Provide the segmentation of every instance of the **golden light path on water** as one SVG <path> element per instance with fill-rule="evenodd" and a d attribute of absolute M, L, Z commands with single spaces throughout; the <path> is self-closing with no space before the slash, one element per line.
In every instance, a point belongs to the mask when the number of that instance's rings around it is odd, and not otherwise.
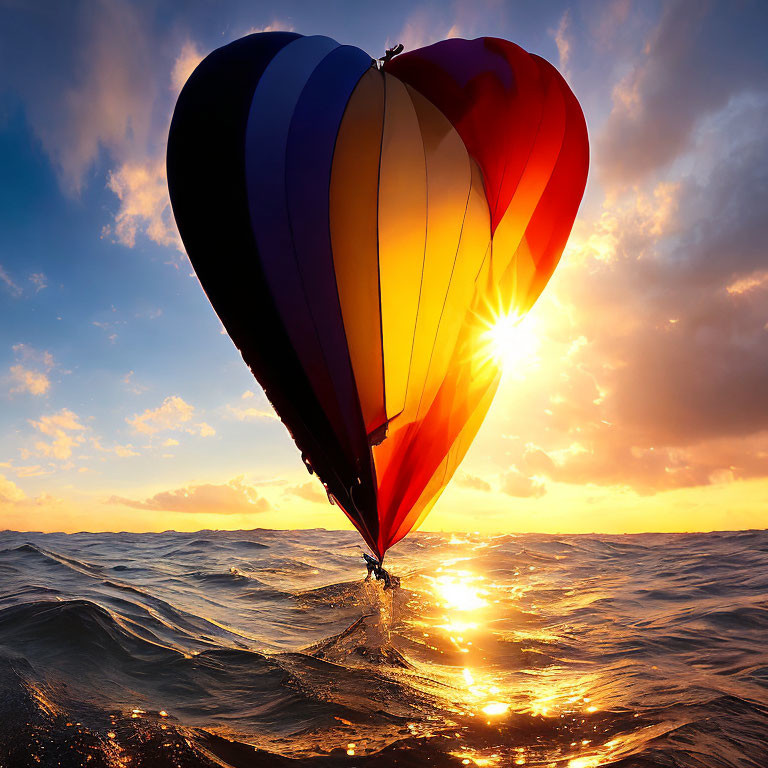
<path fill-rule="evenodd" d="M 503 748 L 481 750 L 464 745 L 452 754 L 469 766 L 529 765 L 556 768 L 599 768 L 631 752 L 636 743 L 645 739 L 638 733 L 611 734 L 600 719 L 601 703 L 592 691 L 606 682 L 599 679 L 599 673 L 572 672 L 564 662 L 531 669 L 506 669 L 489 662 L 489 650 L 504 634 L 504 639 L 524 646 L 526 642 L 555 643 L 557 633 L 540 626 L 533 629 L 523 623 L 510 631 L 507 618 L 534 584 L 535 566 L 515 571 L 514 583 L 498 583 L 469 567 L 469 563 L 488 542 L 454 538 L 449 544 L 468 550 L 466 555 L 445 561 L 430 575 L 423 575 L 427 599 L 433 611 L 424 611 L 418 624 L 424 644 L 457 662 L 445 665 L 446 674 L 458 698 L 458 706 L 471 718 L 482 718 L 486 726 L 495 727 L 505 734 L 499 743 L 514 741 L 514 730 L 535 718 L 552 722 L 552 729 L 559 737 L 549 746 L 541 740 L 517 746 L 505 743 Z M 574 737 L 569 741 L 563 738 L 565 731 Z M 535 654 L 535 648 L 524 649 Z"/>

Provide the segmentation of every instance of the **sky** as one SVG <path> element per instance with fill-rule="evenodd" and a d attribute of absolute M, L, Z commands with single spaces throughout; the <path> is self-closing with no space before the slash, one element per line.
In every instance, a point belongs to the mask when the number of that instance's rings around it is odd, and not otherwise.
<path fill-rule="evenodd" d="M 585 110 L 592 160 L 585 197 L 560 265 L 543 295 L 522 325 L 496 400 L 465 461 L 422 528 L 445 531 L 610 533 L 768 528 L 768 51 L 762 38 L 768 17 L 764 2 L 609 0 L 573 2 L 228 2 L 0 0 L 0 528 L 52 531 L 350 527 L 342 513 L 328 503 L 320 483 L 306 473 L 298 452 L 216 317 L 183 253 L 170 210 L 164 170 L 165 141 L 174 102 L 187 76 L 206 53 L 254 30 L 284 30 L 326 35 L 379 56 L 396 41 L 412 49 L 449 37 L 503 36 L 548 59 L 563 73 Z"/>

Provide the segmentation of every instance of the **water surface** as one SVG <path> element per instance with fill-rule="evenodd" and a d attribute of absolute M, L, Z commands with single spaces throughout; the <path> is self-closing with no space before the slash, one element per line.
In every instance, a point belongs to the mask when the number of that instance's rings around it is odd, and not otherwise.
<path fill-rule="evenodd" d="M 0 533 L 0 766 L 177 766 L 320 766 L 490 766 L 764 768 L 768 761 L 768 532 L 613 536 L 510 535 L 495 537 L 413 534 L 388 555 L 388 565 L 403 581 L 395 594 L 364 581 L 358 534 L 344 531 L 255 531 L 142 534 L 76 534 Z"/>

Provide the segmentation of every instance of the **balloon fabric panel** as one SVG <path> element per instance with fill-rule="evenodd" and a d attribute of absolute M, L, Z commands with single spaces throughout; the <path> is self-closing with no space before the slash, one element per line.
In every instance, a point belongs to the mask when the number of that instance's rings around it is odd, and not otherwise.
<path fill-rule="evenodd" d="M 482 263 L 490 254 L 490 223 L 481 174 L 476 163 L 470 159 L 470 184 L 460 233 L 449 280 L 434 338 L 433 347 L 429 359 L 423 394 L 419 406 L 417 418 L 421 417 L 432 403 L 443 380 L 470 302 L 476 291 L 475 283 Z"/>
<path fill-rule="evenodd" d="M 426 237 L 422 278 L 420 285 L 417 316 L 414 329 L 405 404 L 402 413 L 394 420 L 393 429 L 415 420 L 422 404 L 425 410 L 430 403 L 425 401 L 425 385 L 430 362 L 435 346 L 438 328 L 456 259 L 471 187 L 471 170 L 469 157 L 459 136 L 444 116 L 421 95 L 409 88 L 408 92 L 416 112 L 425 155 L 427 190 L 427 199 L 425 223 Z"/>
<path fill-rule="evenodd" d="M 330 197 L 330 225 L 335 274 L 351 362 L 354 371 L 358 395 L 367 432 L 373 436 L 386 422 L 379 289 L 379 271 L 377 217 L 379 163 L 384 115 L 384 77 L 376 69 L 369 69 L 359 82 L 348 103 L 338 135 L 333 161 Z"/>
<path fill-rule="evenodd" d="M 348 433 L 344 426 L 340 404 L 307 302 L 307 292 L 312 288 L 304 285 L 295 259 L 293 236 L 287 203 L 285 162 L 289 130 L 296 105 L 309 76 L 330 51 L 339 46 L 334 41 L 320 36 L 300 38 L 283 49 L 270 64 L 255 90 L 246 131 L 246 177 L 251 220 L 264 270 L 284 328 L 314 390 L 333 426 L 337 437 L 349 460 L 354 459 Z"/>
<path fill-rule="evenodd" d="M 406 86 L 393 77 L 385 74 L 385 112 L 380 164 L 378 210 L 379 271 L 386 412 L 389 420 L 395 417 L 404 409 L 423 274 L 426 241 L 427 181 L 424 148 L 417 115 Z"/>
<path fill-rule="evenodd" d="M 369 490 L 373 487 L 367 435 L 352 370 L 335 275 L 329 220 L 331 169 L 336 139 L 345 109 L 358 82 L 370 68 L 370 57 L 359 49 L 351 46 L 340 46 L 326 56 L 309 77 L 293 114 L 286 147 L 285 182 L 295 259 L 313 326 L 330 375 L 343 421 L 341 428 L 348 437 L 358 474 L 363 480 L 362 488 Z M 370 492 L 365 499 L 359 496 L 355 500 L 365 508 L 375 507 L 375 496 Z"/>

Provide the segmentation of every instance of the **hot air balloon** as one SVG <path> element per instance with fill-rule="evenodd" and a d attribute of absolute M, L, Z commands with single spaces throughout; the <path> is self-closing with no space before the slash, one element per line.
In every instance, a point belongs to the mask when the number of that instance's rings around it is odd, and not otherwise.
<path fill-rule="evenodd" d="M 500 380 L 501 368 L 490 341 L 495 323 L 517 321 L 531 308 L 557 266 L 583 194 L 588 166 L 588 140 L 582 110 L 567 84 L 550 63 L 501 38 L 451 39 L 377 63 L 361 49 L 320 36 L 272 32 L 250 35 L 212 52 L 193 72 L 178 98 L 170 128 L 167 168 L 172 207 L 188 256 L 217 314 L 296 443 L 309 470 L 321 478 L 330 499 L 342 509 L 378 558 L 424 519 L 457 468 L 485 417 Z"/>

